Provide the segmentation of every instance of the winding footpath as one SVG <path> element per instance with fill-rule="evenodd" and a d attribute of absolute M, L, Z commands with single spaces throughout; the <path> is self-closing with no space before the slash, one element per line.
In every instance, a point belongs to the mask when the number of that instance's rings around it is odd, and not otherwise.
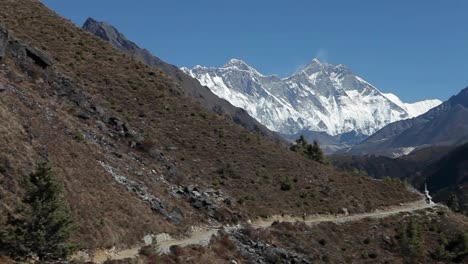
<path fill-rule="evenodd" d="M 392 206 L 385 209 L 377 210 L 372 212 L 357 214 L 327 215 L 323 215 L 315 214 L 304 217 L 298 217 L 274 215 L 266 219 L 260 219 L 252 222 L 251 225 L 255 228 L 269 228 L 275 221 L 286 222 L 291 222 L 302 221 L 308 225 L 313 225 L 325 222 L 343 223 L 357 221 L 367 218 L 375 218 L 373 219 L 383 218 L 405 212 L 410 212 L 427 209 L 438 205 L 434 203 L 429 204 L 422 200 L 403 204 L 397 206 Z M 204 246 L 208 245 L 212 235 L 216 235 L 221 229 L 237 229 L 243 227 L 239 225 L 237 226 L 218 226 L 202 228 L 194 232 L 188 237 L 175 239 L 167 236 L 163 239 L 157 241 L 158 249 L 159 253 L 168 253 L 171 246 L 177 245 L 182 247 L 190 245 L 200 245 Z M 91 261 L 97 263 L 101 263 L 107 260 L 116 260 L 128 258 L 133 258 L 137 256 L 142 245 L 136 247 L 119 251 L 113 250 L 99 250 L 93 253 L 92 257 L 81 255 L 81 258 L 87 261 Z M 80 259 L 80 254 L 75 257 Z"/>

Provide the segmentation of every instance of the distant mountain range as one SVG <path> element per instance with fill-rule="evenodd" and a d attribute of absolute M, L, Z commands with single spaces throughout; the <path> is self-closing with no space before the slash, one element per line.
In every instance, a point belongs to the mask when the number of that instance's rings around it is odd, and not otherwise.
<path fill-rule="evenodd" d="M 177 67 L 167 63 L 150 53 L 148 50 L 141 48 L 133 42 L 129 40 L 113 26 L 107 23 L 97 21 L 88 17 L 83 26 L 84 29 L 106 41 L 119 50 L 131 56 L 135 59 L 139 60 L 150 66 L 158 68 L 174 78 L 175 81 L 179 84 L 181 89 L 186 95 L 191 97 L 202 106 L 230 119 L 242 126 L 251 131 L 258 131 L 272 139 L 282 140 L 277 134 L 269 130 L 249 115 L 244 109 L 236 107 L 224 99 L 221 99 L 207 88 L 203 86 L 195 79 L 187 75 Z"/>
<path fill-rule="evenodd" d="M 358 145 L 339 151 L 340 154 L 356 155 L 371 154 L 388 156 L 393 157 L 405 155 L 416 149 L 432 145 L 447 146 L 453 146 L 462 144 L 468 141 L 468 88 L 465 88 L 459 93 L 440 105 L 430 110 L 426 113 L 415 118 L 404 120 L 390 124 L 374 134 Z"/>
<path fill-rule="evenodd" d="M 442 103 L 438 100 L 428 100 L 410 104 L 402 102 L 396 95 L 383 93 L 371 84 L 355 74 L 345 65 L 334 65 L 314 59 L 307 65 L 289 77 L 283 78 L 264 75 L 240 59 L 232 59 L 219 68 L 196 66 L 192 69 L 180 68 L 187 74 L 199 80 L 201 84 L 208 87 L 218 96 L 229 101 L 235 106 L 245 109 L 249 114 L 271 130 L 279 132 L 288 139 L 292 139 L 303 133 L 309 140 L 318 139 L 322 145 L 327 145 L 329 152 L 345 146 L 357 143 L 389 123 L 417 116 Z"/>

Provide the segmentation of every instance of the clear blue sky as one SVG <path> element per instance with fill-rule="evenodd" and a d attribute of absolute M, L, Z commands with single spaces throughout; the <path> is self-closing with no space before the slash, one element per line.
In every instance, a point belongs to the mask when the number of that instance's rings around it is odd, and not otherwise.
<path fill-rule="evenodd" d="M 355 72 L 385 92 L 393 92 L 408 102 L 429 98 L 446 99 L 468 85 L 468 1 L 458 0 L 393 0 L 389 1 L 367 0 L 320 0 L 238 0 L 234 1 L 212 0 L 132 0 L 81 0 L 77 1 L 43 0 L 45 4 L 63 16 L 81 26 L 87 17 L 113 24 L 130 39 L 153 52 L 157 56 L 172 64 L 191 67 L 197 64 L 208 66 L 219 66 L 231 58 L 243 59 L 263 73 L 286 76 L 316 57 L 334 64 L 346 64 Z"/>

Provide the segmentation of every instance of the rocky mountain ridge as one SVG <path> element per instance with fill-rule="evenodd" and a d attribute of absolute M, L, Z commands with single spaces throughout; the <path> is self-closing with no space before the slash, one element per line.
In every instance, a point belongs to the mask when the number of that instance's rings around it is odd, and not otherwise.
<path fill-rule="evenodd" d="M 199 80 L 201 84 L 210 88 L 216 95 L 227 100 L 236 106 L 244 109 L 261 123 L 270 129 L 285 135 L 294 135 L 315 132 L 324 132 L 333 137 L 352 132 L 356 135 L 351 141 L 357 141 L 356 138 L 365 138 L 386 125 L 393 122 L 418 116 L 436 105 L 440 104 L 440 100 L 428 100 L 411 104 L 403 103 L 396 95 L 382 93 L 375 87 L 354 73 L 345 64 L 334 65 L 314 59 L 307 65 L 289 77 L 281 78 L 274 76 L 265 76 L 242 60 L 232 59 L 220 68 L 196 66 L 192 69 L 180 68 L 187 74 Z"/>
<path fill-rule="evenodd" d="M 368 154 L 383 155 L 393 157 L 405 155 L 416 149 L 431 146 L 456 146 L 464 143 L 468 141 L 468 123 L 466 122 L 468 115 L 468 88 L 465 88 L 456 95 L 453 96 L 448 100 L 424 114 L 415 118 L 399 121 L 388 125 L 377 132 L 358 145 L 338 151 L 349 155 L 355 154 L 359 155 Z"/>
<path fill-rule="evenodd" d="M 259 132 L 274 140 L 283 140 L 277 135 L 268 129 L 253 118 L 243 109 L 234 106 L 227 101 L 218 97 L 214 94 L 206 87 L 202 86 L 197 80 L 187 75 L 174 65 L 167 63 L 152 54 L 146 49 L 140 47 L 136 44 L 128 39 L 114 27 L 107 23 L 97 21 L 89 17 L 83 25 L 82 28 L 97 36 L 110 44 L 119 50 L 127 54 L 137 60 L 141 61 L 150 66 L 160 69 L 170 76 L 180 85 L 181 91 L 205 108 L 229 119 L 251 131 Z"/>

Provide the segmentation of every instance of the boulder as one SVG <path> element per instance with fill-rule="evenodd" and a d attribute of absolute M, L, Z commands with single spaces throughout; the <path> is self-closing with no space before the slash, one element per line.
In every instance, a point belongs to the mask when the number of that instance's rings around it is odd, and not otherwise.
<path fill-rule="evenodd" d="M 182 222 L 183 218 L 182 210 L 179 208 L 175 208 L 170 214 L 168 218 L 170 221 L 172 223 L 176 225 L 180 224 Z"/>
<path fill-rule="evenodd" d="M 45 68 L 52 65 L 53 64 L 53 60 L 50 55 L 49 55 L 42 51 L 33 47 L 26 47 L 26 50 L 27 56 L 31 58 L 36 64 L 42 68 Z"/>
<path fill-rule="evenodd" d="M 65 77 L 59 77 L 53 81 L 52 86 L 56 95 L 60 97 L 66 97 L 71 101 L 77 104 L 77 105 L 86 109 L 91 109 L 89 99 L 87 95 L 82 91 L 82 88 L 67 78 Z"/>

